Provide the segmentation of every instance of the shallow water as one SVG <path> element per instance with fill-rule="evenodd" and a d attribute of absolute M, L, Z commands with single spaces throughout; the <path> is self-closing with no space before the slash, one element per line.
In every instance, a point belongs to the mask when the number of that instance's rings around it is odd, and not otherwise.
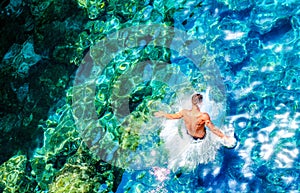
<path fill-rule="evenodd" d="M 12 147 L 6 149 L 1 147 L 2 159 L 0 169 L 0 192 L 80 192 L 192 192 L 300 192 L 299 141 L 300 109 L 299 105 L 300 91 L 300 2 L 295 0 L 285 1 L 218 0 L 196 1 L 130 1 L 125 5 L 119 2 L 78 1 L 63 5 L 45 1 L 36 8 L 36 2 L 31 2 L 21 9 L 20 0 L 1 4 L 1 11 L 7 18 L 29 13 L 30 17 L 26 17 L 24 27 L 20 29 L 25 35 L 19 37 L 4 55 L 0 68 L 2 76 L 8 76 L 9 83 L 3 83 L 3 88 L 12 90 L 1 104 L 6 104 L 1 111 L 1 143 Z M 173 170 L 168 169 L 168 152 L 160 136 L 166 124 L 165 120 L 154 118 L 153 113 L 159 110 L 174 112 L 189 107 L 190 96 L 197 91 L 205 95 L 201 109 L 209 113 L 213 121 L 221 130 L 237 139 L 237 145 L 231 149 L 222 146 L 218 151 L 215 160 L 205 164 L 200 164 L 191 170 L 180 168 Z M 174 132 L 184 132 L 183 123 L 174 126 Z M 76 8 L 78 15 L 72 12 Z"/>

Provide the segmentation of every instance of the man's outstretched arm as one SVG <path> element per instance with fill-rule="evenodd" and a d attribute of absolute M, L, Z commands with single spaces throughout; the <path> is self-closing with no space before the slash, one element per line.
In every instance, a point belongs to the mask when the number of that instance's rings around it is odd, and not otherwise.
<path fill-rule="evenodd" d="M 213 133 L 221 138 L 226 137 L 223 132 L 219 131 L 221 130 L 217 128 L 210 120 L 207 120 L 206 119 L 205 124 Z"/>
<path fill-rule="evenodd" d="M 179 112 L 174 114 L 169 114 L 162 111 L 157 111 L 159 112 L 155 112 L 154 115 L 157 117 L 164 117 L 170 119 L 179 119 L 183 117 L 182 111 Z"/>
<path fill-rule="evenodd" d="M 206 120 L 205 123 L 205 124 L 211 131 L 222 139 L 221 143 L 226 147 L 231 148 L 235 147 L 236 145 L 236 139 L 234 137 L 230 137 L 226 135 L 219 129 L 215 126 L 214 125 L 210 120 Z"/>
<path fill-rule="evenodd" d="M 236 139 L 233 137 L 226 136 L 225 134 L 212 123 L 208 114 L 207 113 L 207 117 L 205 121 L 205 125 L 216 135 L 220 137 L 223 141 L 221 143 L 225 146 L 229 148 L 233 148 L 236 144 Z"/>
<path fill-rule="evenodd" d="M 205 122 L 205 124 L 213 133 L 221 138 L 226 137 L 222 131 L 219 130 L 221 129 L 219 129 L 211 122 L 210 117 L 207 113 L 204 113 L 203 116 L 203 118 Z"/>

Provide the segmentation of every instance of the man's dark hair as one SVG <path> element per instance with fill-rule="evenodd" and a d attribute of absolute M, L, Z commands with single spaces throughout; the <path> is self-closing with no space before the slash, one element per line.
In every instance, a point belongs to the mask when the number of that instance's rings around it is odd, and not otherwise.
<path fill-rule="evenodd" d="M 201 94 L 194 94 L 192 97 L 192 104 L 194 104 L 194 105 L 202 103 L 203 97 Z"/>

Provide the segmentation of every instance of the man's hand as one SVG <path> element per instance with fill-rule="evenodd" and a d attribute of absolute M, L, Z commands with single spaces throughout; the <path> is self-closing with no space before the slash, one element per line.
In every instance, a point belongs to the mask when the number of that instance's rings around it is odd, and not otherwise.
<path fill-rule="evenodd" d="M 157 111 L 159 112 L 155 112 L 154 115 L 156 117 L 164 117 L 165 116 L 165 112 L 161 111 Z"/>
<path fill-rule="evenodd" d="M 231 137 L 224 135 L 226 136 L 222 137 L 223 145 L 227 147 L 228 148 L 234 148 L 236 145 L 237 141 L 236 141 L 235 137 Z"/>

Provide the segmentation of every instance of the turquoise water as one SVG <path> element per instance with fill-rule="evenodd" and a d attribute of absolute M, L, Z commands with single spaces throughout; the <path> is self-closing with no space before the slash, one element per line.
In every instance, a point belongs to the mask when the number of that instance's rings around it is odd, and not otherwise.
<path fill-rule="evenodd" d="M 2 31 L 0 52 L 2 60 L 0 67 L 1 73 L 1 141 L 0 192 L 156 192 L 300 192 L 299 141 L 300 109 L 299 105 L 300 91 L 299 83 L 300 63 L 300 1 L 245 0 L 187 1 L 86 1 L 82 0 L 58 2 L 46 1 L 12 1 L 1 3 L 1 20 L 6 24 Z M 209 113 L 214 123 L 228 135 L 234 135 L 238 144 L 232 149 L 221 146 L 214 161 L 199 165 L 191 171 L 183 168 L 168 170 L 168 153 L 160 136 L 164 128 L 165 120 L 153 118 L 153 112 L 160 110 L 175 112 L 188 105 L 190 95 L 195 92 L 203 92 L 205 104 L 201 107 Z M 181 122 L 175 132 L 183 127 Z"/>
<path fill-rule="evenodd" d="M 232 126 L 239 141 L 238 146 L 233 149 L 221 148 L 220 153 L 223 157 L 220 165 L 216 166 L 212 164 L 199 165 L 196 170 L 190 173 L 169 173 L 163 169 L 159 170 L 152 169 L 143 171 L 125 172 L 117 192 L 148 192 L 262 192 L 299 192 L 299 109 L 299 61 L 299 12 L 296 7 L 300 7 L 297 1 L 225 1 L 211 2 L 203 2 L 203 8 L 196 7 L 196 2 L 190 2 L 190 6 L 174 14 L 174 26 L 180 29 L 185 30 L 201 41 L 215 58 L 222 75 L 226 89 L 227 108 L 225 125 Z M 138 178 L 142 174 L 147 177 Z"/>

